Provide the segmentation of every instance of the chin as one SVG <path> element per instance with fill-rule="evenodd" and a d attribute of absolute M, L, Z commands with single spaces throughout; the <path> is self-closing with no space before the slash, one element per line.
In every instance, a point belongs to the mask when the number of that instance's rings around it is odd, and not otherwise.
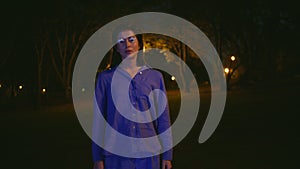
<path fill-rule="evenodd" d="M 124 58 L 123 56 L 123 59 L 128 58 L 128 59 L 132 58 L 132 59 L 136 57 L 137 57 L 137 53 L 129 53 L 131 54 L 126 54 Z"/>

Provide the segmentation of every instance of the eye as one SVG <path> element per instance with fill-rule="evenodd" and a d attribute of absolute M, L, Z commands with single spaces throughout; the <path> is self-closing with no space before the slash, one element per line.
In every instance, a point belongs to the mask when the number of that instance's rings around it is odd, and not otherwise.
<path fill-rule="evenodd" d="M 134 41 L 135 43 L 136 38 L 132 36 L 133 37 L 130 37 L 128 38 L 129 42 L 133 43 Z"/>
<path fill-rule="evenodd" d="M 122 44 L 126 41 L 123 39 L 119 39 L 118 38 L 117 43 Z"/>

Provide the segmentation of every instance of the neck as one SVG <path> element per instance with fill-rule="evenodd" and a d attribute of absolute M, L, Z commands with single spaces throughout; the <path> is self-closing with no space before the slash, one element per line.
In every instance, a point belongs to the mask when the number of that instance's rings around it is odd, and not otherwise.
<path fill-rule="evenodd" d="M 138 68 L 137 63 L 137 57 L 131 57 L 133 58 L 129 58 L 123 59 L 123 60 L 120 65 L 123 69 L 128 69 L 126 70 L 130 69 L 133 70 L 137 68 Z"/>
<path fill-rule="evenodd" d="M 120 65 L 120 67 L 128 73 L 131 77 L 132 78 L 134 77 L 141 67 L 138 66 L 136 61 L 136 57 L 131 57 L 133 58 L 129 58 L 123 59 L 123 60 Z"/>

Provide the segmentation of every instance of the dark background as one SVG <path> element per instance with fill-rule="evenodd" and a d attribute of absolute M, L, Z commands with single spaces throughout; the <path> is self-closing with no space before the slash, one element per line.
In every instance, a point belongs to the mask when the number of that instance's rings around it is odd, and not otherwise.
<path fill-rule="evenodd" d="M 221 33 L 222 41 L 230 41 L 232 36 L 244 34 L 251 47 L 255 46 L 255 52 L 251 49 L 241 49 L 240 53 L 252 52 L 251 61 L 244 62 L 248 70 L 243 81 L 229 91 L 223 117 L 217 129 L 211 138 L 203 144 L 196 142 L 206 117 L 210 102 L 209 86 L 200 86 L 201 100 L 200 114 L 195 125 L 187 137 L 174 148 L 174 169 L 197 168 L 201 169 L 282 168 L 299 168 L 298 157 L 300 139 L 298 122 L 299 116 L 298 103 L 300 91 L 299 47 L 299 19 L 300 13 L 296 1 L 289 0 L 276 2 L 264 0 L 244 1 L 191 1 L 169 0 L 123 1 L 119 0 L 111 1 L 58 0 L 50 1 L 34 1 L 19 1 L 1 2 L 0 17 L 1 22 L 0 33 L 0 82 L 3 86 L 0 90 L 1 98 L 0 102 L 1 148 L 0 168 L 92 168 L 90 140 L 79 124 L 70 99 L 64 97 L 65 93 L 64 88 L 57 75 L 50 60 L 45 60 L 43 68 L 48 86 L 48 95 L 40 95 L 35 91 L 38 85 L 37 70 L 37 57 L 35 47 L 46 33 L 50 32 L 49 38 L 53 38 L 53 33 L 56 29 L 60 30 L 59 38 L 64 36 L 64 24 L 77 31 L 89 22 L 93 23 L 85 38 L 87 38 L 98 28 L 120 17 L 137 12 L 153 11 L 170 13 L 183 18 L 193 23 L 206 33 L 217 49 L 221 58 L 229 50 L 235 50 L 240 46 L 238 41 L 235 48 L 223 48 L 221 52 L 218 47 L 217 34 Z M 167 94 L 170 98 L 171 115 L 172 120 L 176 120 L 176 112 L 179 107 L 179 97 L 174 90 Z M 8 99 L 4 95 L 3 89 L 7 86 L 13 86 L 17 88 L 20 84 L 24 85 L 24 93 Z M 211 27 L 216 27 L 218 31 L 211 31 Z"/>
<path fill-rule="evenodd" d="M 290 0 L 277 2 L 264 0 L 260 1 L 189 1 L 170 0 L 162 1 L 155 0 L 153 1 L 103 1 L 99 0 L 85 1 L 78 0 L 70 1 L 66 0 L 58 1 L 18 1 L 2 2 L 1 7 L 1 25 L 0 29 L 1 37 L 1 57 L 8 56 L 4 66 L 0 67 L 1 77 L 18 81 L 30 80 L 33 84 L 37 79 L 36 70 L 36 55 L 34 47 L 38 42 L 41 30 L 45 32 L 52 30 L 61 23 L 68 22 L 70 26 L 75 28 L 85 24 L 89 21 L 96 23 L 96 27 L 100 27 L 113 20 L 126 15 L 138 12 L 153 11 L 170 13 L 186 19 L 195 24 L 205 31 L 205 25 L 211 25 L 222 24 L 222 32 L 246 32 L 251 33 L 254 40 L 249 40 L 253 45 L 257 45 L 257 52 L 253 58 L 255 66 L 253 68 L 268 72 L 267 76 L 273 76 L 275 69 L 273 64 L 278 54 L 278 48 L 282 49 L 285 60 L 294 60 L 299 63 L 298 55 L 299 43 L 299 11 L 295 1 Z M 286 66 L 288 72 L 294 74 L 299 72 L 294 65 Z M 214 43 L 214 32 L 208 32 L 207 35 Z M 286 61 L 290 64 L 294 61 Z M 226 41 L 226 36 L 222 39 Z"/>

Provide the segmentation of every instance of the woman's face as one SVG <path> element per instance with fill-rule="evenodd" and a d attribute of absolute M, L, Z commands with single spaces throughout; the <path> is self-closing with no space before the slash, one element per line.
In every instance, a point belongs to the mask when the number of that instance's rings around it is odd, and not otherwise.
<path fill-rule="evenodd" d="M 128 58 L 128 57 L 132 58 L 136 57 L 140 47 L 139 46 L 138 40 L 133 31 L 129 30 L 125 30 L 121 32 L 120 32 L 117 37 L 117 50 L 120 54 L 122 57 L 122 59 Z"/>

